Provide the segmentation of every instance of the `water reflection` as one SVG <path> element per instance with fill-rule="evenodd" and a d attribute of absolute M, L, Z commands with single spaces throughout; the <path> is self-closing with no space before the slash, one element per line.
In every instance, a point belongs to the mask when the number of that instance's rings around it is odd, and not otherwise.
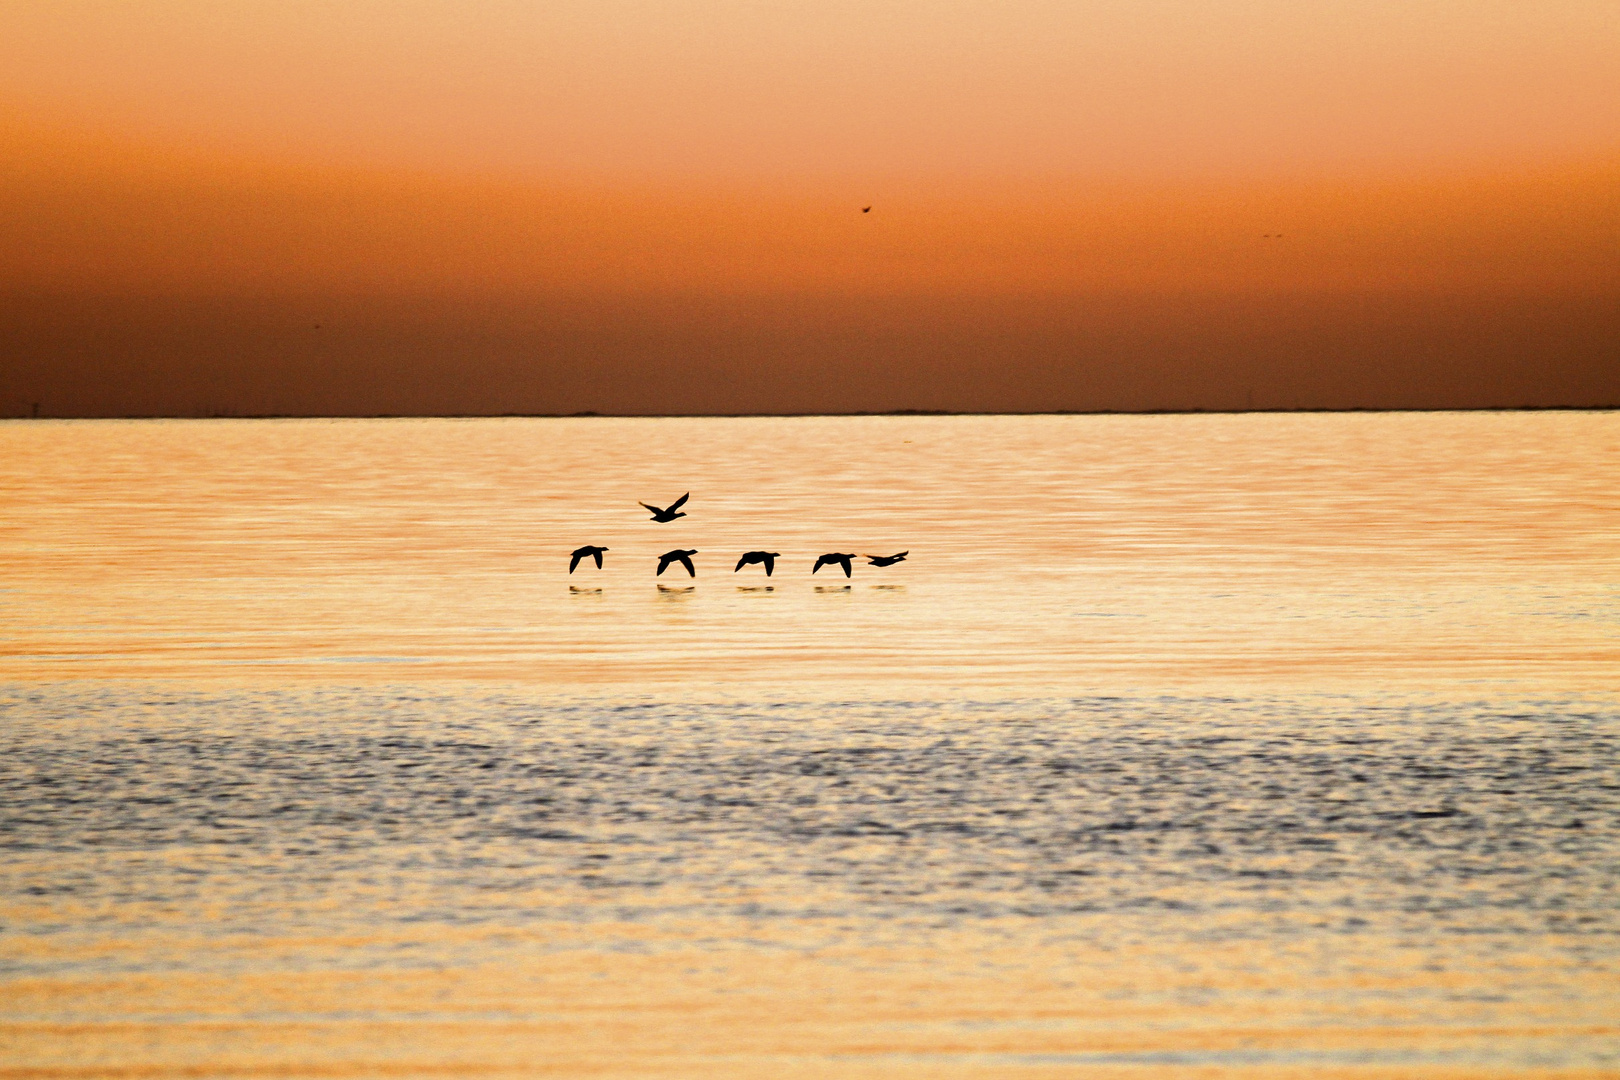
<path fill-rule="evenodd" d="M 875 1078 L 899 1055 L 963 1054 L 950 1076 L 1005 1077 L 1008 1055 L 1124 1053 L 1236 1080 L 1258 1060 L 1352 1069 L 1384 1055 L 1483 1076 L 1497 1066 L 1601 1068 L 1616 1051 L 1617 838 L 1603 823 L 1620 814 L 1620 709 L 1574 698 L 1440 705 L 1367 697 L 1178 698 L 1166 695 L 935 701 L 564 695 L 463 686 L 249 690 L 67 685 L 0 692 L 0 891 L 14 935 L 0 979 L 8 1067 L 24 1076 L 121 1076 L 105 1062 L 161 1062 L 141 1075 L 434 1075 L 452 1037 L 465 1076 L 499 1047 L 540 1062 L 602 1027 L 581 1057 L 632 1063 L 622 1075 L 775 1077 L 783 1043 L 862 1065 Z M 208 1053 L 229 1054 L 230 1069 L 197 1064 Z M 227 1033 L 201 1044 L 198 1026 Z"/>
<path fill-rule="evenodd" d="M 1470 679 L 1620 688 L 1620 555 L 1612 541 L 1612 476 L 1620 472 L 1620 413 L 1152 417 L 827 417 L 792 420 L 558 420 L 0 424 L 0 559 L 7 591 L 0 677 L 326 677 L 333 656 L 400 657 L 368 666 L 367 677 L 537 679 L 550 686 L 772 680 L 1002 687 L 1225 686 L 1459 685 Z M 768 536 L 786 575 L 766 623 L 728 589 L 692 616 L 687 649 L 653 650 L 634 607 L 565 600 L 568 554 L 583 536 L 612 552 L 592 579 L 641 589 L 672 544 L 720 563 Z M 797 582 L 830 546 L 911 558 L 885 569 L 856 565 L 866 596 L 909 589 L 907 604 L 825 605 Z M 646 521 L 647 461 L 681 460 L 692 509 L 674 525 Z M 839 477 L 837 499 L 827 498 L 825 477 L 777 464 L 813 458 Z M 1133 619 L 1073 618 L 1097 611 L 1132 612 Z M 506 627 L 497 648 L 486 628 Z"/>
<path fill-rule="evenodd" d="M 1262 1066 L 1332 1075 L 1608 1068 L 1620 1058 L 1617 989 L 1620 595 L 1612 494 L 1620 466 L 1620 413 L 1317 416 L 812 418 L 777 420 L 0 423 L 0 923 L 0 1042 L 17 1076 L 597 1074 L 610 1062 L 625 1076 L 936 1075 L 987 1077 L 1098 1064 L 1243 1078 Z M 653 606 L 643 593 L 662 550 L 736 552 L 765 538 L 784 552 L 784 585 L 658 585 Z M 861 566 L 863 601 L 807 570 L 830 546 L 920 552 L 887 571 Z M 587 535 L 613 550 L 593 587 L 566 584 L 566 553 Z M 692 490 L 679 525 L 648 522 L 634 495 Z M 647 477 L 647 462 L 675 460 L 680 478 Z"/>

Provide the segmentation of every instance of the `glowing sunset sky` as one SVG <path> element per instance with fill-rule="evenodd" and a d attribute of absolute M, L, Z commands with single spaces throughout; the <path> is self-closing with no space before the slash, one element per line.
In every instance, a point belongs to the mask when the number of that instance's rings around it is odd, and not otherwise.
<path fill-rule="evenodd" d="M 1620 403 L 1620 11 L 1609 1 L 1350 2 L 677 3 L 8 3 L 0 14 L 0 414 L 299 413 L 1318 407 Z"/>

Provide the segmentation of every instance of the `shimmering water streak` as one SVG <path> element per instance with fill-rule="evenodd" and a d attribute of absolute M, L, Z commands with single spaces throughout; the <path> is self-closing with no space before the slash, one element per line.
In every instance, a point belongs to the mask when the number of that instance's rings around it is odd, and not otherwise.
<path fill-rule="evenodd" d="M 60 1062 L 28 1033 L 80 1021 L 103 1052 L 174 1071 L 209 1024 L 241 1029 L 250 1062 L 285 1060 L 263 1028 L 325 1031 L 327 1064 L 401 1059 L 401 1068 L 506 1061 L 520 1043 L 531 1062 L 587 1062 L 593 1043 L 558 1039 L 557 1014 L 581 991 L 609 1014 L 639 1018 L 613 1055 L 694 1075 L 729 1062 L 739 1025 L 778 1023 L 781 1041 L 838 1069 L 948 1065 L 976 1075 L 1039 1065 L 1581 1067 L 1620 1065 L 1620 843 L 1620 711 L 1611 703 L 1548 700 L 1440 705 L 1317 695 L 1307 699 L 1122 698 L 774 703 L 600 699 L 424 687 L 207 692 L 64 685 L 12 688 L 3 699 L 0 826 L 10 1002 L 0 1026 L 29 1061 Z M 647 1018 L 671 1007 L 691 1011 L 709 1034 L 675 1035 Z M 755 1047 L 732 1064 L 739 1075 L 769 1075 L 784 1050 Z M 409 1021 L 381 1059 L 368 1031 Z M 858 1005 L 876 995 L 881 1021 Z"/>
<path fill-rule="evenodd" d="M 1339 686 L 1432 689 L 1441 684 L 1620 690 L 1620 528 L 1612 478 L 1620 473 L 1620 414 L 1606 413 L 1084 417 L 900 417 L 700 420 L 244 421 L 0 423 L 0 678 L 57 679 L 96 676 L 422 680 L 447 676 L 564 685 L 792 685 L 901 683 L 925 697 L 955 686 L 1043 692 Z M 831 582 L 808 571 L 821 552 L 913 550 L 909 562 Z M 654 578 L 655 556 L 674 547 L 697 548 L 698 579 Z M 731 571 L 738 553 L 757 548 L 784 552 L 776 575 Z M 609 545 L 606 569 L 566 574 L 568 552 L 585 543 Z M 689 518 L 652 524 L 637 501 L 666 502 L 690 489 Z"/>

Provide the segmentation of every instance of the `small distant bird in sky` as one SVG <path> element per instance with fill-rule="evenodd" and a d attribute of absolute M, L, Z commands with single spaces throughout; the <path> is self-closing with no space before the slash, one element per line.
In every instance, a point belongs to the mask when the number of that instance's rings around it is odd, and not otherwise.
<path fill-rule="evenodd" d="M 767 577 L 772 576 L 775 558 L 781 553 L 761 551 L 756 550 L 743 554 L 734 568 L 734 573 L 741 570 L 745 565 L 757 563 L 763 564 Z"/>
<path fill-rule="evenodd" d="M 690 491 L 678 499 L 667 508 L 662 509 L 644 502 L 638 503 L 653 513 L 651 520 L 666 523 L 687 515 L 678 509 L 690 498 Z"/>
<path fill-rule="evenodd" d="M 878 556 L 866 555 L 869 561 L 869 565 L 880 567 L 886 567 L 905 560 L 910 551 L 905 551 L 889 556 Z"/>
<path fill-rule="evenodd" d="M 862 213 L 868 213 L 872 210 L 872 206 L 868 205 L 862 208 Z"/>
<path fill-rule="evenodd" d="M 678 562 L 685 567 L 691 577 L 695 577 L 695 570 L 690 556 L 698 553 L 696 549 L 676 549 L 665 553 L 659 557 L 657 575 L 661 576 L 672 563 Z"/>
<path fill-rule="evenodd" d="M 598 569 L 602 569 L 603 563 L 602 554 L 610 549 L 601 546 L 585 545 L 571 552 L 571 559 L 568 572 L 572 574 L 582 559 L 593 558 Z"/>
<path fill-rule="evenodd" d="M 851 560 L 859 556 L 854 554 L 836 553 L 830 553 L 819 556 L 812 570 L 813 575 L 824 565 L 837 565 L 841 567 L 846 577 L 850 577 L 852 573 Z"/>

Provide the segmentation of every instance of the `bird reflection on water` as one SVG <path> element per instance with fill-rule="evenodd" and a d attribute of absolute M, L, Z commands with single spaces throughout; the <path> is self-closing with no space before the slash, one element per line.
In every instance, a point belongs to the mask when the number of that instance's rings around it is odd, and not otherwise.
<path fill-rule="evenodd" d="M 852 590 L 852 586 L 847 584 L 840 586 L 815 586 L 813 590 L 817 593 L 838 594 L 849 594 Z"/>

